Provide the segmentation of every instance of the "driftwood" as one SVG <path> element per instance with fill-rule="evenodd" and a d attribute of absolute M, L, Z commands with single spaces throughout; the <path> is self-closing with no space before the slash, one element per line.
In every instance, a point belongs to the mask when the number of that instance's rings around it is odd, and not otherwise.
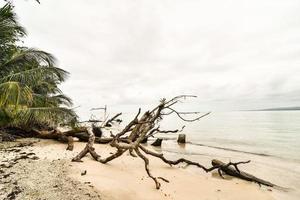
<path fill-rule="evenodd" d="M 33 129 L 34 134 L 35 132 L 35 137 L 43 139 L 53 139 L 57 140 L 68 143 L 68 137 L 64 134 L 61 132 L 56 130 L 46 131 L 42 131 L 35 129 Z"/>
<path fill-rule="evenodd" d="M 119 123 L 123 120 L 118 119 L 119 116 L 123 114 L 121 113 L 119 113 L 117 114 L 111 118 L 107 120 L 104 126 L 107 127 L 111 127 L 113 122 L 119 122 Z"/>
<path fill-rule="evenodd" d="M 189 122 L 197 121 L 210 113 L 203 114 L 192 119 L 187 119 L 182 115 L 194 114 L 198 115 L 198 112 L 180 112 L 174 109 L 173 106 L 182 100 L 188 97 L 193 97 L 195 96 L 182 95 L 174 98 L 168 101 L 166 99 L 162 99 L 159 105 L 152 110 L 147 111 L 141 116 L 141 108 L 132 121 L 121 131 L 115 135 L 111 134 L 112 138 L 110 145 L 116 149 L 116 152 L 106 158 L 102 158 L 99 154 L 98 155 L 92 145 L 97 141 L 93 132 L 88 129 L 89 137 L 88 142 L 83 150 L 75 157 L 71 160 L 79 162 L 88 152 L 97 161 L 104 164 L 113 160 L 123 155 L 127 151 L 129 151 L 130 155 L 141 158 L 144 162 L 147 175 L 155 182 L 156 189 L 159 189 L 161 185 L 160 180 L 167 182 L 169 182 L 168 180 L 162 177 L 156 177 L 151 174 L 149 167 L 149 160 L 147 156 L 157 157 L 170 166 L 182 163 L 195 166 L 200 168 L 206 172 L 210 172 L 217 169 L 221 177 L 222 176 L 221 172 L 246 180 L 253 181 L 260 184 L 268 183 L 248 174 L 242 173 L 238 170 L 238 165 L 247 163 L 251 161 L 224 164 L 224 163 L 214 160 L 212 167 L 206 167 L 197 162 L 192 161 L 184 158 L 180 158 L 176 160 L 169 160 L 162 154 L 148 149 L 142 145 L 142 141 L 143 141 L 157 133 L 175 133 L 181 130 L 160 130 L 159 123 L 166 115 L 174 114 L 184 121 Z M 272 186 L 271 183 L 263 185 Z"/>
<path fill-rule="evenodd" d="M 94 150 L 93 146 L 95 138 L 94 134 L 92 130 L 92 128 L 88 128 L 87 131 L 89 135 L 89 139 L 85 147 L 76 157 L 71 160 L 74 161 L 81 161 L 81 157 L 82 158 L 88 153 L 90 153 L 93 157 Z"/>
<path fill-rule="evenodd" d="M 163 140 L 164 139 L 158 138 L 150 145 L 155 146 L 161 146 Z"/>
<path fill-rule="evenodd" d="M 68 145 L 66 150 L 73 151 L 74 147 L 74 141 L 72 136 L 69 136 L 67 137 L 68 141 Z"/>
<path fill-rule="evenodd" d="M 141 144 L 144 144 L 148 142 L 148 138 L 147 137 L 145 138 L 141 141 Z"/>
<path fill-rule="evenodd" d="M 100 137 L 101 139 L 102 135 L 102 132 L 101 127 L 96 126 L 92 126 L 92 130 L 94 133 L 96 137 Z"/>
<path fill-rule="evenodd" d="M 161 177 L 154 177 L 151 173 L 149 169 L 149 160 L 143 153 L 157 156 L 163 154 L 157 154 L 156 152 L 152 152 L 141 146 L 141 142 L 147 138 L 157 133 L 172 133 L 180 131 L 178 130 L 159 130 L 159 122 L 163 117 L 174 113 L 180 118 L 185 121 L 190 122 L 198 120 L 205 116 L 209 114 L 209 113 L 202 115 L 192 119 L 187 119 L 183 117 L 183 115 L 190 114 L 200 114 L 197 112 L 179 112 L 172 108 L 173 105 L 179 102 L 179 101 L 188 97 L 195 97 L 193 96 L 181 95 L 183 96 L 178 96 L 168 101 L 166 99 L 162 99 L 159 105 L 150 111 L 146 111 L 143 115 L 140 116 L 141 112 L 140 108 L 137 114 L 134 118 L 122 131 L 115 135 L 112 135 L 113 139 L 110 144 L 112 147 L 116 148 L 116 152 L 108 157 L 106 158 L 101 158 L 95 151 L 92 147 L 95 141 L 95 137 L 91 131 L 89 142 L 85 148 L 85 149 L 76 156 L 72 161 L 80 161 L 83 156 L 89 152 L 94 159 L 102 163 L 106 163 L 121 156 L 124 152 L 129 151 L 131 156 L 135 154 L 144 161 L 145 165 L 145 169 L 149 177 L 152 178 L 156 185 L 156 188 L 159 189 L 160 185 L 159 179 L 168 182 L 167 180 Z"/>
<path fill-rule="evenodd" d="M 181 144 L 187 143 L 186 142 L 186 135 L 184 134 L 179 134 L 178 137 L 177 142 Z"/>
<path fill-rule="evenodd" d="M 64 133 L 57 130 L 45 131 L 40 131 L 36 129 L 33 129 L 34 134 L 35 132 L 35 137 L 45 139 L 53 139 L 57 140 L 61 142 L 67 143 L 67 147 L 66 150 L 73 151 L 74 145 L 74 141 L 72 136 L 69 136 Z"/>
<path fill-rule="evenodd" d="M 144 161 L 146 173 L 155 183 L 156 188 L 159 189 L 161 185 L 160 181 L 169 182 L 168 180 L 162 177 L 157 177 L 153 176 L 149 168 L 149 160 L 147 156 L 152 156 L 158 158 L 170 166 L 182 163 L 200 168 L 206 172 L 210 172 L 214 170 L 218 171 L 220 176 L 223 177 L 222 173 L 245 180 L 257 183 L 261 185 L 272 187 L 279 187 L 274 184 L 256 177 L 250 174 L 243 172 L 238 169 L 238 165 L 248 163 L 251 161 L 231 163 L 233 162 L 225 163 L 218 160 L 212 160 L 212 166 L 207 167 L 199 163 L 184 158 L 180 158 L 176 160 L 169 160 L 162 154 L 148 149 L 142 145 L 148 138 L 153 136 L 158 133 L 177 133 L 182 131 L 184 127 L 180 130 L 161 130 L 159 124 L 163 117 L 173 114 L 177 115 L 181 119 L 186 122 L 194 122 L 208 115 L 210 113 L 206 113 L 202 115 L 198 112 L 180 112 L 173 108 L 174 105 L 178 103 L 183 99 L 196 96 L 182 95 L 169 100 L 162 99 L 157 107 L 141 115 L 141 108 L 132 121 L 126 125 L 124 129 L 115 135 L 111 133 L 111 138 L 101 138 L 102 134 L 101 127 L 97 130 L 93 124 L 99 121 L 91 121 L 93 125 L 87 128 L 83 127 L 64 132 L 56 130 L 47 131 L 33 130 L 33 135 L 36 137 L 46 139 L 54 139 L 68 144 L 67 150 L 73 150 L 74 146 L 73 137 L 77 137 L 81 141 L 86 141 L 87 143 L 84 149 L 76 156 L 71 160 L 78 162 L 88 153 L 97 161 L 104 164 L 109 162 L 123 155 L 128 150 L 131 156 L 138 157 Z M 106 158 L 102 158 L 99 154 L 98 155 L 93 147 L 94 143 L 109 144 L 116 149 L 116 152 Z M 104 126 L 108 125 L 117 120 L 119 113 L 105 123 L 103 123 Z M 194 118 L 188 119 L 183 116 L 190 114 L 199 115 Z M 99 137 L 95 136 L 96 133 Z"/>
<path fill-rule="evenodd" d="M 224 178 L 222 174 L 222 172 L 223 172 L 228 175 L 236 177 L 247 181 L 254 182 L 260 185 L 263 185 L 271 187 L 280 187 L 272 183 L 261 179 L 254 176 L 250 174 L 239 170 L 240 169 L 236 166 L 239 164 L 245 164 L 250 162 L 250 161 L 235 163 L 224 163 L 221 161 L 215 159 L 213 160 L 212 161 L 212 165 L 218 167 L 218 172 L 221 177 Z"/>

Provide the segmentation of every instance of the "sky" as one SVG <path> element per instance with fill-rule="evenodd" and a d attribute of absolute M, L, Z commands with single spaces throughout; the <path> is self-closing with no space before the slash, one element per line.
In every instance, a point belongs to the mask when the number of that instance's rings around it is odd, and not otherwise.
<path fill-rule="evenodd" d="M 25 45 L 47 51 L 55 55 L 60 67 L 70 72 L 70 78 L 62 86 L 62 90 L 74 100 L 74 106 L 80 106 L 77 110 L 80 116 L 88 117 L 90 108 L 108 105 L 109 111 L 114 112 L 121 111 L 125 112 L 136 111 L 139 107 L 146 108 L 156 104 L 163 97 L 169 98 L 176 95 L 187 94 L 197 95 L 198 98 L 183 104 L 183 109 L 202 111 L 225 111 L 290 106 L 300 106 L 300 0 L 294 0 L 169 0 L 41 0 L 41 5 L 33 1 L 14 0 L 16 11 L 22 25 L 26 28 L 28 35 L 24 40 Z"/>

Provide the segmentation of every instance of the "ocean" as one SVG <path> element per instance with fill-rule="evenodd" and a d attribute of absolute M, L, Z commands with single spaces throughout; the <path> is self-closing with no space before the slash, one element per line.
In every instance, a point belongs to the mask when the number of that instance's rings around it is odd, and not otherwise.
<path fill-rule="evenodd" d="M 276 199 L 300 199 L 300 111 L 238 111 L 234 112 L 214 112 L 199 121 L 191 123 L 185 123 L 173 117 L 164 119 L 161 126 L 165 129 L 174 129 L 179 128 L 184 125 L 187 127 L 181 132 L 187 135 L 187 143 L 184 145 L 178 145 L 176 141 L 178 134 L 169 134 L 157 135 L 157 137 L 162 137 L 164 140 L 161 148 L 155 150 L 164 152 L 173 158 L 186 157 L 203 162 L 207 165 L 210 165 L 210 159 L 217 158 L 225 162 L 232 161 L 242 161 L 251 160 L 250 163 L 240 167 L 241 169 L 251 173 L 256 176 L 272 182 L 282 187 L 289 188 L 287 192 L 274 190 L 273 193 Z"/>

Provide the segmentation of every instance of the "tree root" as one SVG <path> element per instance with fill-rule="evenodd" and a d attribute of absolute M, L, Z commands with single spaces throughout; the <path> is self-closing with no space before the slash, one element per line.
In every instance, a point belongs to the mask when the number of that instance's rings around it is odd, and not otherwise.
<path fill-rule="evenodd" d="M 89 138 L 87 143 L 85 147 L 77 156 L 72 159 L 73 162 L 82 162 L 81 159 L 88 153 L 90 153 L 91 154 L 93 158 L 98 157 L 100 157 L 94 150 L 93 146 L 95 139 L 94 133 L 92 132 L 92 128 L 88 128 L 87 131 L 89 135 Z"/>
<path fill-rule="evenodd" d="M 161 177 L 155 177 L 150 173 L 149 166 L 149 159 L 140 152 L 138 148 L 136 148 L 135 151 L 140 158 L 144 160 L 145 165 L 145 169 L 149 177 L 155 182 L 156 188 L 156 189 L 160 189 L 161 185 L 159 181 L 157 180 L 160 179 L 161 179 L 166 182 L 170 182 L 168 180 Z"/>
<path fill-rule="evenodd" d="M 212 167 L 206 167 L 197 162 L 182 158 L 175 160 L 167 160 L 162 153 L 158 153 L 150 150 L 140 144 L 147 138 L 157 133 L 176 133 L 182 130 L 171 130 L 165 131 L 159 129 L 159 123 L 162 119 L 162 117 L 174 113 L 182 120 L 188 122 L 196 121 L 209 114 L 209 113 L 199 116 L 193 119 L 187 119 L 183 117 L 183 115 L 192 114 L 198 114 L 198 112 L 180 112 L 172 108 L 173 105 L 188 97 L 193 97 L 195 96 L 183 95 L 175 97 L 174 98 L 168 101 L 166 99 L 162 99 L 159 105 L 152 110 L 146 112 L 139 118 L 141 112 L 140 108 L 137 114 L 131 122 L 127 124 L 124 129 L 117 134 L 111 134 L 110 146 L 115 147 L 117 152 L 103 159 L 95 152 L 93 145 L 96 140 L 95 136 L 90 127 L 88 130 L 88 142 L 86 146 L 72 161 L 80 161 L 89 152 L 95 160 L 104 164 L 109 162 L 123 155 L 128 150 L 131 156 L 137 156 L 132 153 L 135 152 L 139 158 L 143 159 L 145 166 L 145 170 L 147 174 L 154 182 L 157 190 L 162 186 L 159 180 L 169 182 L 168 180 L 162 177 L 156 177 L 151 174 L 149 167 L 149 159 L 142 153 L 158 158 L 170 166 L 177 165 L 181 163 L 198 167 L 206 172 L 210 172 L 217 169 L 219 174 L 222 178 L 222 173 L 246 180 L 272 187 L 276 185 L 268 182 L 241 171 L 238 169 L 238 165 L 249 163 L 250 161 L 234 163 L 230 162 L 226 164 L 217 160 L 212 160 Z"/>

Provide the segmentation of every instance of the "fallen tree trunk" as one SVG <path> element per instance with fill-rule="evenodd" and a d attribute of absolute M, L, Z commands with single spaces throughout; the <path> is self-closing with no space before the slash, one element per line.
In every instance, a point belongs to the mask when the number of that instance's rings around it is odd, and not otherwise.
<path fill-rule="evenodd" d="M 72 136 L 69 136 L 67 137 L 68 141 L 68 145 L 66 150 L 73 151 L 74 147 L 74 141 Z"/>
<path fill-rule="evenodd" d="M 173 105 L 188 97 L 195 97 L 193 96 L 182 95 L 174 98 L 168 101 L 166 99 L 162 99 L 159 105 L 152 110 L 146 112 L 139 118 L 141 112 L 140 108 L 134 119 L 121 131 L 117 134 L 112 136 L 113 140 L 109 143 L 112 147 L 116 148 L 117 152 L 103 159 L 94 151 L 93 145 L 96 140 L 94 135 L 91 130 L 89 133 L 89 138 L 88 143 L 84 149 L 72 160 L 75 161 L 80 161 L 82 157 L 88 153 L 90 153 L 94 159 L 102 163 L 106 163 L 121 156 L 128 150 L 133 157 L 133 152 L 135 152 L 139 158 L 143 160 L 145 164 L 145 169 L 149 177 L 152 178 L 156 185 L 156 188 L 159 189 L 160 185 L 159 179 L 167 182 L 169 181 L 161 177 L 154 177 L 151 173 L 149 167 L 149 160 L 141 151 L 147 154 L 154 155 L 159 155 L 162 160 L 166 161 L 162 154 L 158 154 L 154 152 L 147 150 L 143 150 L 140 144 L 147 138 L 154 135 L 156 133 L 176 133 L 182 130 L 171 130 L 165 131 L 159 129 L 159 123 L 164 115 L 169 115 L 175 113 L 178 117 L 184 121 L 189 122 L 196 121 L 209 114 L 209 113 L 199 116 L 193 119 L 186 119 L 181 115 L 192 114 L 198 114 L 198 112 L 179 112 L 172 108 Z M 184 159 L 180 159 L 174 162 L 170 161 L 169 164 L 178 164 L 182 162 L 189 164 L 193 164 L 200 167 L 206 171 L 208 171 L 208 169 L 201 165 L 194 162 Z M 127 133 L 129 136 L 125 138 L 124 137 Z"/>
<path fill-rule="evenodd" d="M 159 189 L 161 185 L 160 180 L 167 182 L 170 182 L 162 177 L 154 177 L 150 171 L 148 155 L 157 157 L 170 166 L 182 163 L 195 166 L 200 168 L 206 172 L 210 172 L 217 169 L 222 178 L 222 172 L 229 175 L 235 176 L 235 177 L 272 187 L 276 185 L 253 176 L 244 172 L 240 172 L 237 166 L 241 164 L 249 163 L 251 161 L 234 163 L 230 162 L 226 164 L 217 160 L 212 160 L 212 167 L 206 167 L 197 162 L 192 161 L 184 158 L 180 158 L 176 160 L 167 160 L 162 153 L 158 153 L 150 150 L 141 145 L 143 141 L 157 133 L 176 133 L 181 131 L 184 127 L 180 130 L 160 130 L 159 123 L 165 115 L 175 114 L 184 121 L 189 122 L 196 121 L 209 114 L 209 113 L 199 116 L 193 119 L 186 119 L 181 115 L 192 114 L 198 114 L 198 112 L 180 112 L 171 107 L 183 98 L 194 96 L 189 96 L 183 95 L 174 98 L 168 101 L 166 99 L 162 99 L 159 105 L 150 111 L 146 111 L 144 114 L 140 116 L 141 112 L 140 108 L 134 119 L 121 131 L 117 134 L 111 134 L 111 138 L 107 138 L 95 137 L 93 130 L 94 123 L 91 127 L 87 128 L 73 130 L 62 133 L 58 131 L 54 131 L 46 133 L 38 132 L 40 138 L 55 139 L 66 141 L 72 148 L 72 137 L 76 137 L 83 141 L 87 141 L 87 143 L 83 150 L 71 160 L 79 163 L 86 154 L 90 153 L 93 158 L 97 161 L 104 164 L 109 162 L 123 155 L 127 150 L 133 157 L 138 157 L 144 161 L 146 171 L 148 175 L 155 183 L 156 189 Z M 97 154 L 93 146 L 95 142 L 104 144 L 109 143 L 111 147 L 115 148 L 116 152 L 105 158 L 101 158 L 101 156 Z"/>
<path fill-rule="evenodd" d="M 248 181 L 258 183 L 259 185 L 263 185 L 271 187 L 278 187 L 278 186 L 272 183 L 256 177 L 250 174 L 239 170 L 236 163 L 232 164 L 228 163 L 223 163 L 222 161 L 215 159 L 213 160 L 212 161 L 212 165 L 218 167 L 218 171 L 220 176 L 223 178 L 222 172 L 223 172 L 228 175 L 232 176 Z M 238 164 L 243 164 L 251 162 L 249 161 L 245 162 L 241 162 Z"/>
<path fill-rule="evenodd" d="M 60 141 L 68 143 L 66 142 L 68 142 L 68 138 L 65 134 L 61 132 L 56 130 L 46 131 L 42 131 L 35 129 L 31 130 L 33 131 L 35 135 L 34 136 L 38 138 L 45 139 L 54 139 Z"/>
<path fill-rule="evenodd" d="M 75 133 L 77 132 L 73 132 L 71 133 L 67 133 L 66 135 L 78 138 L 79 140 L 84 142 L 88 142 L 89 138 L 89 134 L 86 132 L 81 132 Z M 110 143 L 113 139 L 113 137 L 106 138 L 102 138 L 98 137 L 95 136 L 95 138 L 94 143 L 105 144 L 106 144 Z M 123 139 L 124 143 L 126 139 L 125 138 L 121 138 L 122 141 Z"/>
<path fill-rule="evenodd" d="M 74 141 L 72 136 L 69 136 L 64 133 L 57 130 L 47 131 L 41 131 L 34 129 L 33 130 L 34 134 L 35 132 L 35 137 L 43 139 L 52 139 L 57 140 L 61 142 L 66 143 L 68 144 L 66 150 L 72 151 L 74 147 Z"/>

